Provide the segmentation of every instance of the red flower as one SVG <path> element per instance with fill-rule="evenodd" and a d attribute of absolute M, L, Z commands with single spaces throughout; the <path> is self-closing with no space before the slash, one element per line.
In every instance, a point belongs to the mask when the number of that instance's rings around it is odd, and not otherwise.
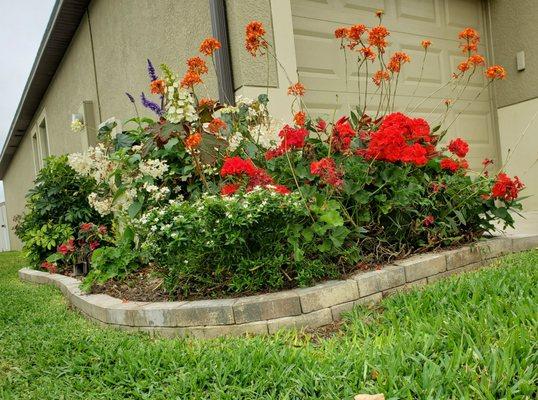
<path fill-rule="evenodd" d="M 312 162 L 310 169 L 312 174 L 320 177 L 323 182 L 331 186 L 338 187 L 342 185 L 343 181 L 341 172 L 337 171 L 335 161 L 331 158 L 327 157 L 318 161 Z"/>
<path fill-rule="evenodd" d="M 89 244 L 90 250 L 93 251 L 99 247 L 100 245 L 99 241 L 91 241 Z"/>
<path fill-rule="evenodd" d="M 45 262 L 41 263 L 41 267 L 46 270 L 50 273 L 53 274 L 57 272 L 57 268 L 56 264 L 47 261 L 43 261 Z"/>
<path fill-rule="evenodd" d="M 107 233 L 107 229 L 106 226 L 102 225 L 100 225 L 98 229 L 98 231 L 101 235 L 105 235 Z"/>
<path fill-rule="evenodd" d="M 285 186 L 283 185 L 275 185 L 273 189 L 274 189 L 274 191 L 281 194 L 286 195 L 291 193 L 291 190 Z"/>
<path fill-rule="evenodd" d="M 428 227 L 434 224 L 435 220 L 435 218 L 431 215 L 429 215 L 425 217 L 422 223 L 424 225 L 422 226 Z"/>
<path fill-rule="evenodd" d="M 67 242 L 63 243 L 57 247 L 57 251 L 63 255 L 65 255 L 74 251 L 75 251 L 75 243 L 74 239 L 69 239 Z"/>
<path fill-rule="evenodd" d="M 91 223 L 82 223 L 80 226 L 80 231 L 84 232 L 88 232 L 89 231 L 93 228 L 94 225 Z"/>
<path fill-rule="evenodd" d="M 308 131 L 303 128 L 293 128 L 287 125 L 279 132 L 279 136 L 282 138 L 281 142 L 277 148 L 270 150 L 266 152 L 265 157 L 268 161 L 273 158 L 278 157 L 284 154 L 288 151 L 294 149 L 299 149 L 305 146 L 305 140 L 308 136 Z"/>
<path fill-rule="evenodd" d="M 316 126 L 316 130 L 319 132 L 325 131 L 327 124 L 322 118 L 318 118 Z"/>
<path fill-rule="evenodd" d="M 414 164 L 418 166 L 425 165 L 430 157 L 434 152 L 434 147 L 431 143 L 430 128 L 426 121 L 420 118 L 413 119 L 401 113 L 394 113 L 386 116 L 377 131 L 372 133 L 368 146 L 364 154 L 366 158 L 375 159 L 391 162 L 397 162 L 399 161 Z"/>
<path fill-rule="evenodd" d="M 497 176 L 496 182 L 494 183 L 491 196 L 495 198 L 500 198 L 506 201 L 511 201 L 517 198 L 519 193 L 525 186 L 519 179 L 516 175 L 513 179 L 504 173 L 499 173 Z"/>
<path fill-rule="evenodd" d="M 447 157 L 448 158 L 443 158 L 440 163 L 441 169 L 446 170 L 453 172 L 455 172 L 460 168 L 460 164 L 456 161 L 452 159 Z"/>
<path fill-rule="evenodd" d="M 482 161 L 482 166 L 483 164 L 484 168 L 491 164 L 493 164 L 493 160 L 489 159 L 490 158 L 486 158 Z"/>
<path fill-rule="evenodd" d="M 448 148 L 450 152 L 456 155 L 461 158 L 465 157 L 469 151 L 469 147 L 467 142 L 460 138 L 456 138 L 450 142 Z"/>
<path fill-rule="evenodd" d="M 349 148 L 353 139 L 356 134 L 356 132 L 351 126 L 347 117 L 343 116 L 336 122 L 333 129 L 333 133 L 331 139 L 331 144 L 332 148 L 336 151 L 342 152 L 346 152 Z"/>
<path fill-rule="evenodd" d="M 252 176 L 255 172 L 257 168 L 254 164 L 251 159 L 245 160 L 237 156 L 225 158 L 223 165 L 220 172 L 222 177 L 233 176 L 239 176 L 243 174 L 248 176 Z"/>
<path fill-rule="evenodd" d="M 229 183 L 231 184 L 225 184 L 221 189 L 221 195 L 226 196 L 230 196 L 236 193 L 240 186 L 239 184 Z"/>

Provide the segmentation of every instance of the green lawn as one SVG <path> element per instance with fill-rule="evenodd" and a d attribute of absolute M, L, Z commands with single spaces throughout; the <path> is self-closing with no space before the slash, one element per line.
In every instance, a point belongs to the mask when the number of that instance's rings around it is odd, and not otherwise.
<path fill-rule="evenodd" d="M 341 335 L 322 340 L 309 340 L 308 335 L 284 333 L 271 337 L 233 338 L 208 341 L 186 340 L 154 340 L 142 334 L 130 334 L 98 327 L 67 308 L 65 301 L 57 289 L 19 282 L 16 271 L 25 264 L 18 253 L 0 253 L 0 399 L 319 399 L 351 399 L 353 394 L 384 392 L 388 398 L 423 399 L 535 399 L 538 385 L 538 251 L 507 257 L 502 262 L 504 268 L 493 268 L 445 281 L 426 288 L 386 299 L 378 310 L 357 309 L 350 317 Z"/>

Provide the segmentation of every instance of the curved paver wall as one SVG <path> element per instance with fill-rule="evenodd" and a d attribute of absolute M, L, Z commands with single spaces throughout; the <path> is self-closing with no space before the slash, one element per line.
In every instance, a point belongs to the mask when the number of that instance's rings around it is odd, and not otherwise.
<path fill-rule="evenodd" d="M 372 303 L 395 291 L 436 281 L 447 276 L 481 268 L 501 255 L 538 247 L 538 235 L 516 235 L 491 239 L 453 250 L 419 255 L 395 262 L 379 270 L 357 273 L 346 280 L 330 281 L 312 287 L 234 299 L 167 302 L 127 302 L 102 294 L 85 295 L 79 288 L 80 281 L 66 276 L 22 268 L 18 273 L 22 280 L 43 284 L 52 284 L 58 287 L 73 306 L 89 318 L 106 325 L 128 330 L 145 331 L 168 337 L 185 336 L 208 338 L 226 335 L 238 335 L 246 333 L 259 334 L 273 333 L 282 328 L 291 327 L 306 327 L 313 328 L 327 325 L 339 319 L 341 314 L 352 309 L 357 304 Z"/>

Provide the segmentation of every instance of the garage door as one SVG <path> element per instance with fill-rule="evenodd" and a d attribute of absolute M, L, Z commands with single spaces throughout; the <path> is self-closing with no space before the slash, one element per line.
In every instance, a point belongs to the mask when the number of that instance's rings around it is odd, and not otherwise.
<path fill-rule="evenodd" d="M 339 49 L 339 42 L 333 38 L 333 32 L 338 26 L 363 23 L 370 27 L 378 23 L 374 13 L 378 9 L 384 10 L 383 24 L 391 31 L 388 55 L 395 51 L 404 51 L 410 55 L 411 63 L 402 67 L 395 104 L 395 111 L 403 111 L 409 103 L 408 112 L 434 91 L 449 82 L 452 73 L 460 62 L 465 59 L 458 47 L 457 35 L 464 27 L 473 27 L 480 32 L 482 40 L 479 50 L 480 54 L 486 55 L 483 11 L 481 1 L 475 0 L 291 0 L 297 62 L 299 77 L 308 90 L 304 100 L 313 115 L 346 114 L 358 104 L 357 72 L 348 56 L 348 67 L 346 72 L 343 52 Z M 446 121 L 450 122 L 461 111 L 461 115 L 451 127 L 446 138 L 462 137 L 469 141 L 471 148 L 468 159 L 472 167 L 478 168 L 485 157 L 496 159 L 498 152 L 493 120 L 493 110 L 490 98 L 490 88 L 484 89 L 487 83 L 482 71 L 477 72 Z M 460 89 L 453 90 L 448 86 L 420 105 L 413 114 L 427 119 L 433 125 L 442 118 L 444 111 L 443 99 L 453 97 Z M 429 39 L 433 42 L 429 50 L 420 87 L 416 90 L 424 53 L 420 44 L 423 39 Z M 367 112 L 375 114 L 378 103 L 373 84 L 369 81 L 370 100 Z M 361 71 L 361 90 L 364 90 L 364 67 Z M 380 67 L 377 61 L 369 72 Z"/>

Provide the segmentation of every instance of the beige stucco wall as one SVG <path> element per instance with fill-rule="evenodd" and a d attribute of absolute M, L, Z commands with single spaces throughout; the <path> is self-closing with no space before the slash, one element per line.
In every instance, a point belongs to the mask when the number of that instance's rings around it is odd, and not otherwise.
<path fill-rule="evenodd" d="M 500 137 L 502 157 L 506 172 L 511 176 L 516 175 L 525 183 L 526 189 L 522 192 L 522 196 L 531 196 L 523 202 L 525 211 L 538 210 L 538 99 L 534 99 L 498 109 Z"/>
<path fill-rule="evenodd" d="M 161 0 L 157 1 L 143 0 L 95 0 L 90 4 L 89 11 L 92 30 L 102 121 L 112 116 L 124 119 L 132 116 L 134 112 L 131 104 L 125 96 L 125 92 L 129 92 L 138 100 L 142 91 L 155 101 L 159 98 L 149 94 L 149 80 L 146 68 L 146 59 L 150 58 L 158 70 L 159 64 L 164 63 L 182 76 L 186 69 L 186 59 L 199 54 L 198 49 L 202 39 L 212 36 L 209 1 L 173 0 Z M 197 93 L 201 96 L 216 97 L 218 92 L 216 78 L 210 59 L 206 60 L 211 71 L 203 78 L 205 86 L 197 87 Z M 139 106 L 142 114 L 154 116 L 150 111 L 144 110 Z"/>
<path fill-rule="evenodd" d="M 234 86 L 236 90 L 244 86 L 266 87 L 268 82 L 270 87 L 274 87 L 278 85 L 277 68 L 275 58 L 269 54 L 274 54 L 274 50 L 275 44 L 273 32 L 273 23 L 270 0 L 226 0 L 226 7 L 234 83 Z M 263 25 L 267 32 L 266 36 L 268 41 L 272 47 L 271 53 L 266 53 L 266 55 L 253 57 L 245 48 L 245 28 L 247 24 L 253 20 L 260 21 Z M 274 0 L 275 2 L 285 3 L 289 0 Z"/>
<path fill-rule="evenodd" d="M 534 0 L 489 0 L 492 42 L 495 63 L 503 65 L 507 70 L 508 76 L 505 83 L 496 86 L 496 99 L 498 107 L 502 107 L 538 97 L 538 45 L 536 39 L 538 35 L 538 2 Z M 518 72 L 516 66 L 516 54 L 520 51 L 525 51 L 526 70 Z"/>

